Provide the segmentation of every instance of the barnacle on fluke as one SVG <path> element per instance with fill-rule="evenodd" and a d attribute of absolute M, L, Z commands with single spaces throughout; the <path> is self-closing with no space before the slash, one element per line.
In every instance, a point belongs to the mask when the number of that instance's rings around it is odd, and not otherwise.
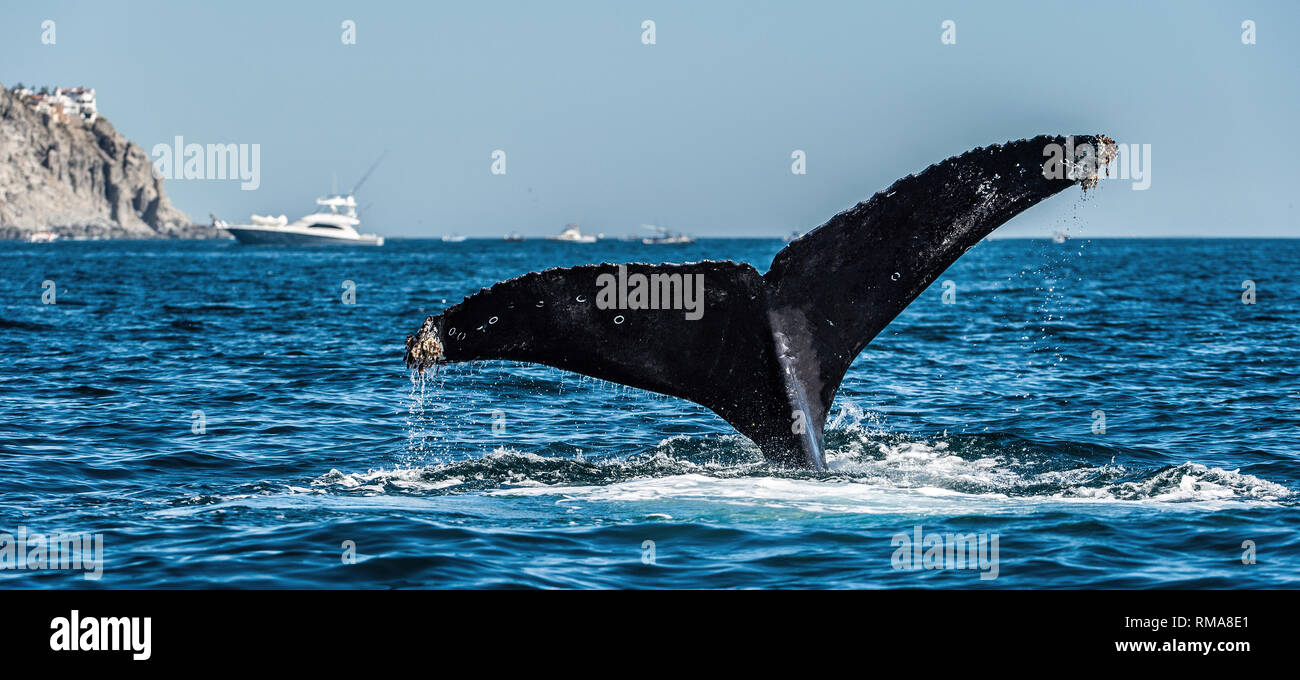
<path fill-rule="evenodd" d="M 407 366 L 423 375 L 428 368 L 435 365 L 441 358 L 443 354 L 443 346 L 438 336 L 437 327 L 433 317 L 429 317 L 415 334 L 407 337 L 405 344 L 406 350 L 404 359 Z"/>
<path fill-rule="evenodd" d="M 1092 168 L 1089 174 L 1082 179 L 1080 183 L 1085 192 L 1089 189 L 1095 187 L 1101 179 L 1102 170 L 1109 176 L 1109 165 L 1117 156 L 1117 148 L 1113 139 L 1104 135 L 1097 136 L 1096 167 Z"/>

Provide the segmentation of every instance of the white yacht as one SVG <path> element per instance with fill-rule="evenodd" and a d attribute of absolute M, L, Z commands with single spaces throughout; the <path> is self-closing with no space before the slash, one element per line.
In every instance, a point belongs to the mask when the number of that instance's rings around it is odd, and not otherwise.
<path fill-rule="evenodd" d="M 359 233 L 356 228 L 360 223 L 353 194 L 317 198 L 316 204 L 328 209 L 318 211 L 290 223 L 284 214 L 278 217 L 251 215 L 251 225 L 231 225 L 219 220 L 214 220 L 214 225 L 231 233 L 241 244 L 254 245 L 383 245 L 383 236 Z"/>
<path fill-rule="evenodd" d="M 440 239 L 444 242 L 463 242 L 467 240 L 467 236 L 456 233 L 457 234 L 451 234 L 443 235 Z"/>
<path fill-rule="evenodd" d="M 337 193 L 337 189 L 329 196 L 316 199 L 316 204 L 324 208 L 290 223 L 284 214 L 277 217 L 256 215 L 251 216 L 251 225 L 230 225 L 212 215 L 213 226 L 229 231 L 241 244 L 254 245 L 365 245 L 382 246 L 384 242 L 383 236 L 359 233 L 357 229 L 360 223 L 357 213 L 357 205 L 354 196 L 383 160 L 386 151 L 372 165 L 352 189 L 345 194 Z"/>
<path fill-rule="evenodd" d="M 582 234 L 577 223 L 569 223 L 566 227 L 560 234 L 547 236 L 547 240 L 561 241 L 579 243 L 593 243 L 597 241 L 597 236 L 588 234 Z"/>

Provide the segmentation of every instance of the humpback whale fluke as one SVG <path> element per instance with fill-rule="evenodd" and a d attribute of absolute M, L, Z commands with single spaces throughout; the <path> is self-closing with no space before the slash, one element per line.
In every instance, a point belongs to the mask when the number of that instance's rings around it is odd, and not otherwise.
<path fill-rule="evenodd" d="M 418 332 L 406 339 L 406 365 L 422 372 L 434 364 L 493 359 L 542 364 L 693 401 L 711 409 L 758 446 L 768 460 L 784 465 L 823 468 L 822 434 L 827 414 L 842 379 L 858 352 L 967 249 L 1020 212 L 1076 183 L 1090 187 L 1115 152 L 1112 140 L 1103 136 L 1040 137 L 972 150 L 903 179 L 792 242 L 776 255 L 766 275 L 745 263 L 710 261 L 675 264 L 605 264 L 547 269 L 497 283 L 423 322 Z M 703 316 L 693 319 L 677 304 L 609 306 L 596 303 L 606 282 L 635 282 L 655 300 L 676 302 L 696 276 L 703 276 Z M 1044 161 L 1055 149 L 1098 148 L 1083 164 L 1066 158 L 1069 173 L 1051 173 Z"/>

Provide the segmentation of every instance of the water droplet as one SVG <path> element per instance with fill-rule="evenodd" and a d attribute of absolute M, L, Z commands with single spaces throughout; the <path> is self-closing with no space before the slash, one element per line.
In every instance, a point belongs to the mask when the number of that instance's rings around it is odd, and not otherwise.
<path fill-rule="evenodd" d="M 580 295 L 575 298 L 576 301 L 580 303 L 584 303 L 586 300 L 585 296 Z"/>
<path fill-rule="evenodd" d="M 621 315 L 619 315 L 614 318 L 614 323 L 617 325 L 621 325 L 624 321 L 624 317 Z"/>
<path fill-rule="evenodd" d="M 892 282 L 893 281 L 898 281 L 900 277 L 900 273 L 899 272 L 895 272 L 891 277 Z"/>
<path fill-rule="evenodd" d="M 497 323 L 498 319 L 498 317 L 494 316 L 490 318 L 488 322 L 490 326 L 491 325 Z"/>
<path fill-rule="evenodd" d="M 541 300 L 539 300 L 536 305 L 536 307 L 540 308 L 544 306 L 544 302 Z"/>

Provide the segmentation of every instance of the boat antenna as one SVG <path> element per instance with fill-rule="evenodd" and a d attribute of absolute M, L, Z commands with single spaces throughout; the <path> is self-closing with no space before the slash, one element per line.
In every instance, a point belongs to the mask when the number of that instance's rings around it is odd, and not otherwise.
<path fill-rule="evenodd" d="M 349 195 L 354 195 L 371 175 L 386 155 L 387 150 L 384 150 L 377 159 L 352 189 L 349 193 Z"/>

